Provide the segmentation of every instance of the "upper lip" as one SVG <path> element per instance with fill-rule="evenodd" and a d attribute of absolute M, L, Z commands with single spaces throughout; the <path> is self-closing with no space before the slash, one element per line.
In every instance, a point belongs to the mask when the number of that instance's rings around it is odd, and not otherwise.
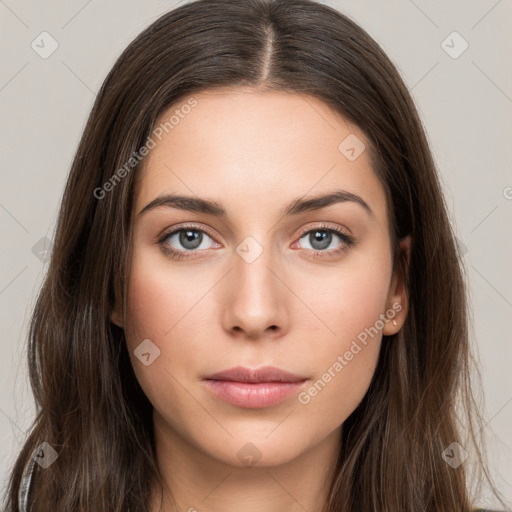
<path fill-rule="evenodd" d="M 213 374 L 209 375 L 204 379 L 211 380 L 220 380 L 242 382 L 252 383 L 271 382 L 299 382 L 307 379 L 273 366 L 266 366 L 254 369 L 238 366 Z"/>

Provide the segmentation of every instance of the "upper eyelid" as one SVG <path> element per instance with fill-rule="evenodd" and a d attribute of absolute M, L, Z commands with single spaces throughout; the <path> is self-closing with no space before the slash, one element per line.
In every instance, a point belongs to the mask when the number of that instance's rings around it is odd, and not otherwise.
<path fill-rule="evenodd" d="M 300 231 L 300 237 L 307 233 L 311 231 L 317 230 L 322 231 L 320 230 L 332 231 L 345 234 L 346 236 L 350 237 L 351 233 L 349 229 L 344 227 L 327 222 L 323 221 L 319 221 L 320 225 L 315 226 L 306 228 Z"/>
<path fill-rule="evenodd" d="M 185 225 L 180 226 L 163 230 L 160 235 L 157 236 L 158 240 L 164 239 L 181 231 L 189 229 L 190 230 L 202 232 L 206 233 L 210 238 L 215 239 L 214 235 L 210 233 L 208 229 L 194 225 L 189 225 L 185 224 Z"/>

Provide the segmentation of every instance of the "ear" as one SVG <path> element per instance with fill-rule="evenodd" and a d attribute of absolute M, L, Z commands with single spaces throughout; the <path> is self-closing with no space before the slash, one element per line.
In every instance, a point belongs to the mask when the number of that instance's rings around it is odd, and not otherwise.
<path fill-rule="evenodd" d="M 387 298 L 386 311 L 387 320 L 383 329 L 383 334 L 389 336 L 397 333 L 402 327 L 406 319 L 409 307 L 407 290 L 406 289 L 404 271 L 407 272 L 410 260 L 411 240 L 411 236 L 409 235 L 399 241 L 400 252 L 395 263 L 395 267 L 392 278 Z M 400 259 L 404 260 L 406 264 L 404 270 L 400 264 Z M 397 325 L 393 325 L 395 320 Z"/>
<path fill-rule="evenodd" d="M 121 290 L 121 285 L 118 279 L 115 279 L 115 302 L 114 306 L 111 310 L 110 315 L 110 321 L 122 329 L 124 327 L 122 305 L 120 297 L 122 297 Z"/>
<path fill-rule="evenodd" d="M 110 321 L 121 328 L 123 328 L 123 322 L 122 313 L 119 309 L 119 304 L 118 306 L 117 302 L 115 308 L 111 310 L 110 319 Z"/>

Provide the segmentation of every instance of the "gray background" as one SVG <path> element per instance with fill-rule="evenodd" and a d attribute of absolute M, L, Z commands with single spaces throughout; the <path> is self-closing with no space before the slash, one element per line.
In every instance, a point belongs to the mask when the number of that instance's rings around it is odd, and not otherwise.
<path fill-rule="evenodd" d="M 490 465 L 500 490 L 508 500 L 512 500 L 512 390 L 511 367 L 512 292 L 511 253 L 512 176 L 511 167 L 512 74 L 510 69 L 512 0 L 459 1 L 393 0 L 384 2 L 355 0 L 324 2 L 351 16 L 377 40 L 399 69 L 417 104 L 440 172 L 454 226 L 464 250 L 474 312 L 473 342 L 479 359 L 486 402 L 485 413 Z M 64 183 L 95 94 L 118 55 L 135 36 L 161 14 L 176 6 L 179 2 L 120 0 L 69 0 L 65 2 L 0 0 L 1 33 L 0 114 L 2 119 L 0 198 L 0 234 L 2 242 L 0 273 L 1 382 L 0 409 L 0 484 L 4 484 L 9 468 L 24 439 L 34 411 L 26 367 L 26 333 L 31 310 L 46 269 L 44 250 L 51 239 Z M 56 51 L 44 60 L 31 46 L 34 40 L 40 52 L 51 48 L 48 36 L 38 36 L 45 30 L 59 43 Z M 466 51 L 454 58 L 463 48 L 463 40 L 449 35 L 456 30 L 469 45 Z M 492 505 L 484 491 L 481 504 Z"/>

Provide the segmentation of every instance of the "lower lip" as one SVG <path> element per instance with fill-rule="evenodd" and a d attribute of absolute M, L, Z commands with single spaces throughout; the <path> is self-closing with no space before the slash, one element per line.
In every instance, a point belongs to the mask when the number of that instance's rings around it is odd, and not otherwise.
<path fill-rule="evenodd" d="M 215 380 L 208 379 L 204 381 L 210 391 L 219 398 L 236 406 L 246 408 L 261 408 L 273 406 L 281 402 L 290 396 L 298 392 L 305 380 L 296 382 L 273 382 L 251 383 L 231 381 Z"/>

